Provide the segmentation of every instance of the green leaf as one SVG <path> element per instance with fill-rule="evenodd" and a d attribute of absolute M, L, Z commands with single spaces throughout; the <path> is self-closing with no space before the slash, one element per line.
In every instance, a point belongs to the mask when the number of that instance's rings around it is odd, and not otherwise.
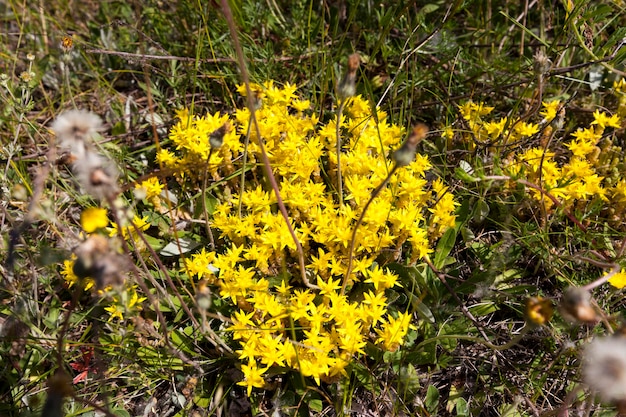
<path fill-rule="evenodd" d="M 200 246 L 200 243 L 190 239 L 181 237 L 177 240 L 168 243 L 159 253 L 164 256 L 179 256 L 182 254 L 187 253 Z"/>
<path fill-rule="evenodd" d="M 456 416 L 469 416 L 469 411 L 467 405 L 467 401 L 460 395 L 462 395 L 454 385 L 450 386 L 450 390 L 446 407 L 446 411 L 451 414 L 456 408 Z"/>
<path fill-rule="evenodd" d="M 194 350 L 192 349 L 193 343 L 188 336 L 178 330 L 173 330 L 170 334 L 170 338 L 173 345 L 178 349 L 187 353 L 194 354 Z"/>
<path fill-rule="evenodd" d="M 429 385 L 427 391 L 426 397 L 424 401 L 426 408 L 431 414 L 435 414 L 437 410 L 440 398 L 440 394 L 437 388 L 433 385 Z"/>
<path fill-rule="evenodd" d="M 484 302 L 478 303 L 473 305 L 468 308 L 474 316 L 479 317 L 485 316 L 498 310 L 497 306 L 494 302 L 488 301 L 487 302 L 483 301 Z"/>
<path fill-rule="evenodd" d="M 398 380 L 400 391 L 404 394 L 408 394 L 415 395 L 420 388 L 419 375 L 415 368 L 412 364 L 408 364 L 401 368 L 398 374 Z"/>
<path fill-rule="evenodd" d="M 409 294 L 411 300 L 411 304 L 415 311 L 416 311 L 420 318 L 429 322 L 430 323 L 435 323 L 435 319 L 433 314 L 429 307 L 424 304 L 418 297 L 413 294 Z"/>
<path fill-rule="evenodd" d="M 455 170 L 455 177 L 460 180 L 467 183 L 477 182 L 481 180 L 480 179 L 471 175 L 462 168 L 458 166 Z"/>
<path fill-rule="evenodd" d="M 182 360 L 169 354 L 162 354 L 153 348 L 145 346 L 142 346 L 137 349 L 136 356 L 147 365 L 153 367 L 162 367 L 171 370 L 182 371 L 184 368 Z"/>
<path fill-rule="evenodd" d="M 464 417 L 469 416 L 469 410 L 467 402 L 464 398 L 457 398 L 459 399 L 455 400 L 456 414 L 458 416 L 462 416 Z"/>
<path fill-rule="evenodd" d="M 444 234 L 439 241 L 436 248 L 434 260 L 434 264 L 437 269 L 440 269 L 446 265 L 448 261 L 447 257 L 453 248 L 456 241 L 457 231 L 455 228 L 449 228 Z"/>
<path fill-rule="evenodd" d="M 374 375 L 366 367 L 359 363 L 354 362 L 352 367 L 352 371 L 355 376 L 365 389 L 374 393 L 378 392 L 380 388 L 378 384 Z"/>
<path fill-rule="evenodd" d="M 483 199 L 479 199 L 476 204 L 474 212 L 474 221 L 478 223 L 481 223 L 489 216 L 490 210 L 489 204 L 484 200 Z"/>
<path fill-rule="evenodd" d="M 314 400 L 309 400 L 308 405 L 309 409 L 312 411 L 320 413 L 323 409 L 323 404 L 321 400 L 317 399 L 312 399 Z"/>

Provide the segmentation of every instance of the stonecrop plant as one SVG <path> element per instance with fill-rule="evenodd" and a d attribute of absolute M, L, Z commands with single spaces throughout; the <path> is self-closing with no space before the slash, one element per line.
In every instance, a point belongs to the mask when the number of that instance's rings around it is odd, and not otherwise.
<path fill-rule="evenodd" d="M 549 215 L 572 213 L 570 219 L 583 218 L 575 223 L 584 231 L 589 227 L 605 224 L 620 231 L 624 230 L 623 212 L 626 207 L 626 181 L 623 176 L 626 166 L 620 139 L 616 132 L 623 127 L 626 115 L 626 82 L 622 79 L 613 83 L 613 92 L 617 99 L 618 106 L 613 115 L 599 109 L 592 113 L 593 118 L 588 127 L 579 127 L 571 133 L 571 138 L 561 138 L 561 133 L 566 118 L 565 103 L 555 100 L 542 102 L 541 119 L 538 123 L 531 123 L 520 119 L 510 120 L 506 117 L 491 121 L 487 120 L 494 108 L 481 103 L 468 102 L 458 108 L 470 131 L 461 136 L 472 149 L 478 144 L 485 146 L 501 161 L 498 169 L 502 176 L 485 176 L 486 179 L 507 180 L 507 189 L 512 193 L 519 191 L 521 185 L 538 209 Z M 616 288 L 626 287 L 626 269 L 618 268 L 609 275 L 608 282 Z M 452 130 L 446 129 L 448 139 L 453 137 Z M 592 287 L 605 281 L 600 278 Z M 532 139 L 537 146 L 528 146 Z"/>
<path fill-rule="evenodd" d="M 589 127 L 579 129 L 572 133 L 573 139 L 564 142 L 563 154 L 557 155 L 553 141 L 555 130 L 563 126 L 565 115 L 565 104 L 560 101 L 543 101 L 541 114 L 544 118 L 538 123 L 529 123 L 519 120 L 508 121 L 507 116 L 491 122 L 483 119 L 495 109 L 480 103 L 469 102 L 459 108 L 462 116 L 468 123 L 473 139 L 481 143 L 487 143 L 491 146 L 499 147 L 519 145 L 525 139 L 538 135 L 540 140 L 539 146 L 524 147 L 518 151 L 511 152 L 504 158 L 503 171 L 513 179 L 523 178 L 539 186 L 530 190 L 531 197 L 542 203 L 547 210 L 554 210 L 556 204 L 567 209 L 574 208 L 584 210 L 585 207 L 601 201 L 605 208 L 607 217 L 623 225 L 620 215 L 626 205 L 626 181 L 621 176 L 624 166 L 621 147 L 612 138 L 609 130 L 621 128 L 626 112 L 626 84 L 621 80 L 614 84 L 614 90 L 620 101 L 616 114 L 610 115 L 603 111 L 597 110 L 593 113 L 593 120 Z"/>
<path fill-rule="evenodd" d="M 172 146 L 159 150 L 156 159 L 162 166 L 175 172 L 179 182 L 201 184 L 206 173 L 189 168 L 208 161 L 208 175 L 227 192 L 210 214 L 210 232 L 217 241 L 184 260 L 180 271 L 194 281 L 200 281 L 233 306 L 229 329 L 232 335 L 248 392 L 264 385 L 264 376 L 284 368 L 296 370 L 317 382 L 333 380 L 346 374 L 346 368 L 353 358 L 363 355 L 368 341 L 387 351 L 398 350 L 411 326 L 412 312 L 397 308 L 387 299 L 386 291 L 399 286 L 398 277 L 384 266 L 391 260 L 412 264 L 431 253 L 433 244 L 455 221 L 455 200 L 442 180 L 427 181 L 425 174 L 432 167 L 427 157 L 419 154 L 408 165 L 398 169 L 369 206 L 351 243 L 357 220 L 375 189 L 385 182 L 393 166 L 390 156 L 402 143 L 404 129 L 388 121 L 386 114 L 357 95 L 347 102 L 341 120 L 319 121 L 308 102 L 299 98 L 293 85 L 279 87 L 272 81 L 252 87 L 259 104 L 256 115 L 262 140 L 293 228 L 304 253 L 305 277 L 301 276 L 295 242 L 288 229 L 285 219 L 276 209 L 276 196 L 264 180 L 256 129 L 252 128 L 250 111 L 246 108 L 236 110 L 232 116 L 219 114 L 195 115 L 185 109 L 177 113 L 178 121 L 169 134 Z M 336 122 L 342 135 L 341 165 L 345 186 L 344 205 L 339 204 L 337 187 Z M 208 139 L 224 125 L 232 125 L 219 147 L 212 146 Z M 239 165 L 247 148 L 247 166 Z M 346 277 L 350 257 L 353 264 L 350 275 Z M 242 171 L 246 181 L 239 181 Z"/>

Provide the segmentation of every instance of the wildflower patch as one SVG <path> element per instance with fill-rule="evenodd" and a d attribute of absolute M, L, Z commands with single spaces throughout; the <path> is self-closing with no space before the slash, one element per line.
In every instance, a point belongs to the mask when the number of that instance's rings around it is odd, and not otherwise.
<path fill-rule="evenodd" d="M 432 243 L 454 224 L 456 203 L 448 188 L 439 180 L 428 182 L 424 175 L 431 165 L 427 157 L 419 154 L 398 168 L 369 207 L 356 231 L 353 254 L 350 244 L 357 220 L 375 189 L 387 179 L 393 164 L 391 156 L 402 142 L 403 128 L 389 122 L 384 112 L 373 108 L 360 96 L 349 98 L 339 123 L 336 117 L 323 123 L 303 105 L 292 86 L 279 87 L 270 82 L 251 88 L 263 102 L 255 112 L 261 137 L 297 237 L 304 250 L 309 287 L 298 278 L 295 245 L 283 217 L 276 210 L 276 196 L 263 186 L 261 169 L 254 166 L 262 158 L 256 131 L 252 126 L 249 109 L 238 109 L 232 118 L 218 115 L 196 116 L 186 111 L 178 111 L 178 121 L 169 135 L 174 149 L 163 149 L 156 158 L 171 167 L 178 167 L 190 178 L 194 174 L 183 169 L 190 162 L 207 159 L 211 153 L 208 135 L 227 122 L 237 128 L 225 136 L 223 146 L 209 160 L 209 171 L 213 179 L 223 178 L 232 173 L 247 143 L 247 167 L 237 167 L 247 173 L 245 182 L 227 182 L 233 196 L 217 205 L 209 222 L 217 238 L 224 243 L 225 251 L 212 251 L 207 248 L 185 260 L 182 270 L 192 279 L 202 279 L 209 283 L 221 297 L 232 304 L 232 323 L 228 329 L 239 343 L 238 354 L 248 391 L 264 385 L 264 378 L 270 369 L 291 368 L 319 383 L 344 375 L 351 359 L 365 353 L 366 344 L 372 342 L 389 351 L 398 350 L 411 326 L 412 313 L 396 310 L 388 301 L 386 291 L 399 285 L 398 277 L 384 267 L 383 253 L 394 253 L 392 257 L 412 264 L 432 252 Z M 335 151 L 337 124 L 341 133 L 341 169 L 345 183 L 345 204 L 339 204 L 335 185 L 338 158 Z M 353 263 L 350 276 L 346 278 L 350 256 Z M 344 278 L 349 285 L 345 295 L 341 289 Z"/>

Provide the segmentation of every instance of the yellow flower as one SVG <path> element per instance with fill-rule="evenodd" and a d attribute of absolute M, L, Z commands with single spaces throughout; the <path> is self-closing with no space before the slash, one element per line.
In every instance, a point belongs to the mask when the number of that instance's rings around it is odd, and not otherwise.
<path fill-rule="evenodd" d="M 262 87 L 252 86 L 256 96 L 266 95 L 256 114 L 261 136 L 282 196 L 290 214 L 289 220 L 305 252 L 305 267 L 309 281 L 317 284 L 317 288 L 297 289 L 301 285 L 291 273 L 296 251 L 287 223 L 277 211 L 275 194 L 262 185 L 257 169 L 260 157 L 256 129 L 251 130 L 248 151 L 249 184 L 242 190 L 233 187 L 232 198 L 225 199 L 212 213 L 211 225 L 227 247 L 217 253 L 203 250 L 185 260 L 185 272 L 204 279 L 224 301 L 236 307 L 229 330 L 239 343 L 238 355 L 245 379 L 239 383 L 250 391 L 264 386 L 264 375 L 270 366 L 277 372 L 283 372 L 282 367 L 294 369 L 319 383 L 346 373 L 345 369 L 353 357 L 364 354 L 366 343 L 376 343 L 384 349 L 398 349 L 411 323 L 409 314 L 394 318 L 389 315 L 385 290 L 398 285 L 398 276 L 374 264 L 381 252 L 399 247 L 405 241 L 412 246 L 409 263 L 432 252 L 430 245 L 438 235 L 456 223 L 454 195 L 442 181 L 428 182 L 425 176 L 431 165 L 426 155 L 416 155 L 414 161 L 394 174 L 370 205 L 356 234 L 354 252 L 349 250 L 356 221 L 373 190 L 380 185 L 390 172 L 390 154 L 401 145 L 404 129 L 389 122 L 387 114 L 359 96 L 353 97 L 340 120 L 321 123 L 316 116 L 306 115 L 310 103 L 297 97 L 294 85 L 279 85 L 269 80 Z M 199 117 L 180 112 L 179 122 L 168 135 L 174 147 L 171 154 L 159 154 L 159 161 L 188 166 L 205 162 L 208 152 L 206 133 L 215 122 L 218 128 L 225 117 L 218 114 Z M 238 159 L 243 136 L 247 134 L 250 112 L 244 109 L 234 111 L 232 138 L 227 136 L 218 154 L 211 154 L 210 171 L 224 179 L 241 168 Z M 334 177 L 339 162 L 335 151 L 337 122 L 341 128 L 344 147 L 341 159 L 346 205 L 337 205 L 336 189 L 324 179 Z M 469 102 L 465 107 L 472 123 L 485 134 L 481 118 L 494 108 Z M 363 280 L 371 284 L 360 302 L 352 301 L 354 284 Z M 346 294 L 340 294 L 350 255 L 354 258 Z M 506 123 L 505 118 L 489 126 L 493 134 L 498 134 Z M 276 272 L 291 269 L 280 279 L 276 279 Z M 207 270 L 210 264 L 218 271 L 214 274 Z M 195 174 L 181 169 L 192 178 Z"/>
<path fill-rule="evenodd" d="M 593 153 L 596 147 L 594 140 L 593 142 L 586 140 L 582 140 L 576 139 L 565 145 L 570 149 L 570 150 L 575 157 L 584 158 Z"/>
<path fill-rule="evenodd" d="M 142 308 L 140 304 L 148 298 L 146 297 L 139 297 L 136 290 L 136 286 L 132 286 L 127 292 L 126 295 L 130 294 L 130 299 L 127 300 L 126 307 L 130 310 L 138 311 L 142 310 Z"/>
<path fill-rule="evenodd" d="M 507 123 L 508 119 L 505 117 L 496 122 L 488 122 L 483 125 L 490 137 L 495 139 L 496 138 L 502 134 Z"/>
<path fill-rule="evenodd" d="M 136 285 L 128 288 L 119 294 L 119 298 L 114 296 L 112 303 L 104 309 L 109 312 L 111 317 L 106 321 L 111 321 L 117 318 L 121 321 L 124 320 L 123 314 L 126 313 L 130 316 L 136 315 L 142 308 L 141 303 L 146 300 L 146 297 L 139 297 L 136 290 Z"/>
<path fill-rule="evenodd" d="M 585 129 L 579 129 L 571 135 L 578 140 L 581 141 L 593 142 L 595 144 L 599 141 L 602 135 L 597 133 L 592 130 L 594 129 L 587 128 Z"/>
<path fill-rule="evenodd" d="M 252 391 L 252 387 L 261 388 L 266 384 L 262 376 L 267 370 L 269 368 L 263 368 L 259 369 L 255 361 L 250 360 L 248 365 L 242 365 L 242 371 L 244 376 L 244 380 L 238 383 L 238 385 L 246 386 L 248 396 L 250 396 Z"/>
<path fill-rule="evenodd" d="M 368 278 L 364 283 L 373 283 L 376 291 L 379 292 L 379 286 L 381 290 L 387 289 L 397 285 L 397 281 L 398 277 L 397 275 L 388 271 L 384 271 L 376 264 L 371 270 L 367 271 Z"/>
<path fill-rule="evenodd" d="M 620 120 L 617 115 L 609 116 L 604 112 L 599 112 L 601 111 L 597 110 L 593 113 L 594 121 L 590 124 L 597 125 L 603 129 L 609 127 L 620 128 Z"/>
<path fill-rule="evenodd" d="M 389 317 L 386 323 L 383 322 L 382 328 L 376 330 L 380 337 L 378 343 L 383 344 L 386 350 L 391 351 L 397 350 L 404 338 L 410 328 L 416 328 L 410 324 L 411 316 L 409 313 L 399 313 L 397 318 Z"/>
<path fill-rule="evenodd" d="M 72 255 L 72 259 L 64 261 L 62 271 L 61 269 L 61 274 L 70 289 L 75 283 L 82 281 L 74 274 L 73 270 L 76 257 L 75 255 Z M 91 289 L 94 285 L 94 280 L 90 278 L 84 279 L 84 289 L 87 290 Z"/>
<path fill-rule="evenodd" d="M 322 278 L 318 277 L 317 284 L 320 288 L 320 294 L 324 295 L 325 294 L 330 294 L 341 288 L 341 283 L 339 279 L 333 281 L 332 277 L 328 279 L 328 282 L 324 281 Z"/>
<path fill-rule="evenodd" d="M 136 184 L 135 189 L 144 189 L 146 194 L 146 199 L 151 200 L 159 196 L 164 187 L 155 176 L 147 180 L 140 183 L 141 184 Z"/>
<path fill-rule="evenodd" d="M 150 226 L 147 215 L 141 218 L 135 215 L 130 226 L 122 227 L 122 236 L 126 239 L 131 235 L 136 242 L 137 238 L 137 230 L 143 231 L 147 230 Z M 111 226 L 109 230 L 109 236 L 112 237 L 119 235 L 118 226 L 116 222 L 111 222 Z"/>
<path fill-rule="evenodd" d="M 165 149 L 161 149 L 157 154 L 156 159 L 158 163 L 164 167 L 173 167 L 179 164 L 180 160 L 176 156 L 175 154 L 170 151 Z"/>
<path fill-rule="evenodd" d="M 121 308 L 117 305 L 116 304 L 112 304 L 104 309 L 110 313 L 110 315 L 107 321 L 109 322 L 117 318 L 121 321 L 123 320 L 123 312 Z"/>
<path fill-rule="evenodd" d="M 545 119 L 548 123 L 553 120 L 556 116 L 560 108 L 561 104 L 562 103 L 558 100 L 547 102 L 542 102 L 543 109 L 540 113 Z"/>
<path fill-rule="evenodd" d="M 442 137 L 443 137 L 448 140 L 450 140 L 454 138 L 454 129 L 450 126 L 445 126 L 442 133 Z"/>
<path fill-rule="evenodd" d="M 263 88 L 260 84 L 251 83 L 249 86 L 251 91 L 255 94 L 256 94 L 257 98 L 263 98 L 265 94 L 264 93 Z M 247 94 L 247 90 L 245 84 L 241 84 L 236 87 L 237 92 L 245 98 Z"/>
<path fill-rule="evenodd" d="M 86 209 L 82 212 L 80 217 L 81 225 L 84 231 L 88 233 L 92 233 L 98 229 L 106 227 L 109 223 L 107 215 L 107 209 L 103 208 L 92 207 Z"/>
<path fill-rule="evenodd" d="M 195 276 L 198 280 L 199 279 L 205 278 L 213 275 L 213 272 L 208 268 L 215 259 L 215 252 L 206 252 L 204 248 L 203 248 L 200 253 L 197 253 L 191 256 L 191 260 L 190 258 L 185 259 L 185 265 L 187 270 L 191 276 Z"/>
<path fill-rule="evenodd" d="M 530 297 L 526 300 L 525 313 L 526 319 L 531 323 L 538 326 L 546 324 L 550 320 L 552 316 L 553 312 L 552 302 L 548 299 L 538 296 L 536 297 Z"/>
<path fill-rule="evenodd" d="M 494 107 L 487 106 L 483 103 L 476 103 L 469 101 L 458 107 L 465 120 L 478 120 L 482 116 L 488 115 L 493 111 Z"/>
<path fill-rule="evenodd" d="M 293 100 L 291 104 L 291 105 L 296 111 L 301 112 L 302 112 L 309 109 L 311 105 L 311 104 L 309 100 Z"/>
<path fill-rule="evenodd" d="M 614 287 L 615 287 L 619 289 L 626 287 L 626 271 L 622 268 L 621 270 L 610 278 L 608 282 Z"/>
<path fill-rule="evenodd" d="M 626 93 L 626 79 L 622 78 L 618 81 L 614 81 L 613 86 L 614 90 L 621 93 Z"/>
<path fill-rule="evenodd" d="M 531 136 L 535 134 L 539 131 L 539 127 L 537 124 L 529 123 L 521 122 L 523 123 L 518 123 L 515 127 L 515 131 L 522 137 L 527 137 Z"/>

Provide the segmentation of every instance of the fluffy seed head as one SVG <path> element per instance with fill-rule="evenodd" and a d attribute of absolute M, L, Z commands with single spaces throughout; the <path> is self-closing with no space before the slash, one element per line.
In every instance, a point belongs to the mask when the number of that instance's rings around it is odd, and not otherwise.
<path fill-rule="evenodd" d="M 100 235 L 91 235 L 73 251 L 77 257 L 73 269 L 74 274 L 80 278 L 85 278 L 89 277 L 93 278 L 98 289 L 102 289 L 109 285 L 119 285 L 123 283 L 124 279 L 124 274 L 128 269 L 129 261 L 125 255 L 116 252 L 112 246 L 110 240 Z"/>
<path fill-rule="evenodd" d="M 337 89 L 337 93 L 340 100 L 344 100 L 355 95 L 356 91 L 356 72 L 360 63 L 360 56 L 356 53 L 349 56 L 347 66 L 347 70 L 346 72 L 338 84 Z"/>
<path fill-rule="evenodd" d="M 534 69 L 536 74 L 540 75 L 544 75 L 551 69 L 552 63 L 542 50 L 538 50 L 533 57 L 534 61 L 533 62 Z"/>
<path fill-rule="evenodd" d="M 586 384 L 600 395 L 602 399 L 608 402 L 616 402 L 626 400 L 626 338 L 622 337 L 603 337 L 593 341 L 584 349 L 583 356 L 583 378 Z"/>
<path fill-rule="evenodd" d="M 353 53 L 355 54 L 350 55 L 348 59 L 347 68 L 348 68 L 348 72 L 351 73 L 355 74 L 360 64 L 360 57 L 358 53 Z"/>
<path fill-rule="evenodd" d="M 64 150 L 68 150 L 79 158 L 83 157 L 86 148 L 91 144 L 93 137 L 102 127 L 102 122 L 99 116 L 91 112 L 83 110 L 71 110 L 63 113 L 56 118 L 51 127 L 57 138 L 59 146 Z"/>
<path fill-rule="evenodd" d="M 78 183 L 82 186 L 86 193 L 98 200 L 107 202 L 114 199 L 119 192 L 119 189 L 117 184 L 118 172 L 111 162 L 93 151 L 86 150 L 82 158 L 77 159 L 73 162 L 72 167 L 77 179 Z"/>

